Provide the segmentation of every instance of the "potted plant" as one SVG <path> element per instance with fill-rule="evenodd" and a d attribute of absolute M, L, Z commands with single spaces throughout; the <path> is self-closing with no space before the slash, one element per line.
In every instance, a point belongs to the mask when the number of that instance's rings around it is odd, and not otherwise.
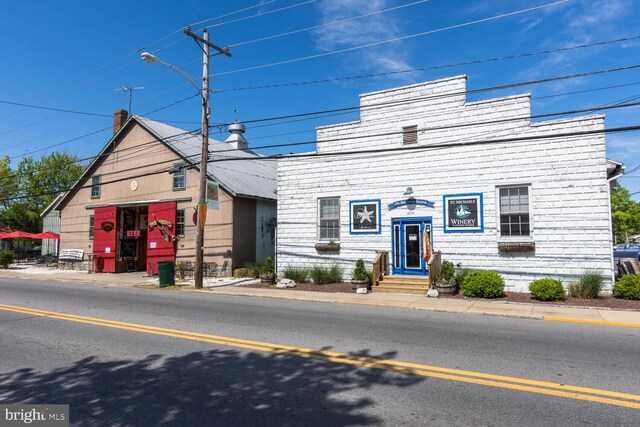
<path fill-rule="evenodd" d="M 266 257 L 264 265 L 262 268 L 262 272 L 260 275 L 261 283 L 266 284 L 271 284 L 275 283 L 275 274 L 274 265 L 273 261 L 271 257 Z"/>
<path fill-rule="evenodd" d="M 442 262 L 440 269 L 440 273 L 435 284 L 436 290 L 437 288 L 439 294 L 448 295 L 455 295 L 458 291 L 458 287 L 457 283 L 455 279 L 455 269 L 454 264 L 446 260 Z"/>
<path fill-rule="evenodd" d="M 352 273 L 352 279 L 351 281 L 352 285 L 352 289 L 364 288 L 368 288 L 370 281 L 369 274 L 365 268 L 364 263 L 362 259 L 357 259 L 356 266 Z"/>

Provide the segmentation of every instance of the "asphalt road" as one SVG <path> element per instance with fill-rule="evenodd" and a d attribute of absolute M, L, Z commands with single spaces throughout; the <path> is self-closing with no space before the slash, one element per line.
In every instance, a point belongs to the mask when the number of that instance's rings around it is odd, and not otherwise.
<path fill-rule="evenodd" d="M 640 329 L 605 326 L 564 324 L 525 319 L 438 313 L 414 310 L 353 306 L 92 285 L 0 279 L 0 378 L 0 403 L 69 403 L 72 424 L 93 425 L 381 425 L 503 426 L 640 425 L 640 410 L 623 405 L 640 406 Z M 569 385 L 597 389 L 593 391 L 563 388 Z M 29 311 L 23 308 L 44 310 L 65 315 Z M 621 397 L 611 392 L 635 395 Z"/>

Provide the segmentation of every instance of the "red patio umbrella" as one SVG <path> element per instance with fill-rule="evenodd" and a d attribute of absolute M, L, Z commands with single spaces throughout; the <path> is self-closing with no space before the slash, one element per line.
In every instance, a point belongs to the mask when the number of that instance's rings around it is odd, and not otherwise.
<path fill-rule="evenodd" d="M 0 239 L 8 238 L 8 235 L 9 233 L 0 232 Z"/>
<path fill-rule="evenodd" d="M 60 235 L 54 232 L 50 231 L 46 231 L 41 233 L 33 234 L 32 238 L 37 239 L 60 239 Z M 1 235 L 3 233 L 0 233 L 0 237 Z"/>
<path fill-rule="evenodd" d="M 22 231 L 13 231 L 13 232 L 6 234 L 6 238 L 33 238 L 34 234 Z"/>

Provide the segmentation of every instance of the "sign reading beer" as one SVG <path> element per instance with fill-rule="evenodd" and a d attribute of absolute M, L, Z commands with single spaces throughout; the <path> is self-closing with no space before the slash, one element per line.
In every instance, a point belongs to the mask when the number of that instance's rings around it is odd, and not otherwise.
<path fill-rule="evenodd" d="M 380 200 L 362 200 L 358 201 L 350 201 L 350 234 L 380 234 L 381 230 L 380 225 Z"/>
<path fill-rule="evenodd" d="M 467 194 L 445 195 L 443 198 L 445 227 L 444 228 L 445 233 L 458 232 L 484 232 L 483 221 L 483 216 L 482 193 L 474 193 L 472 194 Z"/>

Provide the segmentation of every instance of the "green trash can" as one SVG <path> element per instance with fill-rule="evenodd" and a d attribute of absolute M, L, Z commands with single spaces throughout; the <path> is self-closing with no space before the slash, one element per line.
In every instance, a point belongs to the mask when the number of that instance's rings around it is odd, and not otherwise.
<path fill-rule="evenodd" d="M 160 287 L 172 286 L 175 285 L 175 280 L 174 265 L 173 261 L 160 261 L 158 263 L 159 283 Z"/>

